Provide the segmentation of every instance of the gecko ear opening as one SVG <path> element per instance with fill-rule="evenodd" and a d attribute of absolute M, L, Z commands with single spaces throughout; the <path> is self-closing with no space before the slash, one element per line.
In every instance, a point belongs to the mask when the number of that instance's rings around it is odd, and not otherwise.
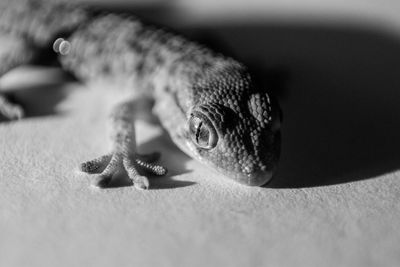
<path fill-rule="evenodd" d="M 205 115 L 199 112 L 193 112 L 189 120 L 189 134 L 193 142 L 199 147 L 205 149 L 210 149 L 214 148 L 217 144 L 218 140 L 218 135 L 213 125 Z"/>

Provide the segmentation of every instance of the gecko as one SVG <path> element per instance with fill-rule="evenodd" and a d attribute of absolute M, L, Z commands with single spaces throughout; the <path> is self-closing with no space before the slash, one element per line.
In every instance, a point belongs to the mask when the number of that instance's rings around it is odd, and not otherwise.
<path fill-rule="evenodd" d="M 162 27 L 149 25 L 132 15 L 100 12 L 87 5 L 45 0 L 11 0 L 0 3 L 0 76 L 17 67 L 32 61 L 43 51 L 52 51 L 63 69 L 71 73 L 83 83 L 99 80 L 110 80 L 112 85 L 108 90 L 120 98 L 113 106 L 109 118 L 111 147 L 110 153 L 80 164 L 80 170 L 93 176 L 93 184 L 100 187 L 108 187 L 116 175 L 123 173 L 129 177 L 137 189 L 146 189 L 150 187 L 149 177 L 156 175 L 161 176 L 167 174 L 167 168 L 156 163 L 160 153 L 141 154 L 137 150 L 135 131 L 135 106 L 137 95 L 153 99 L 153 112 L 172 140 L 183 152 L 226 177 L 241 184 L 252 186 L 261 186 L 271 180 L 278 166 L 281 143 L 281 110 L 277 101 L 266 88 L 258 84 L 246 66 L 237 60 L 220 53 Z M 24 115 L 23 107 L 10 101 L 0 92 L 0 114 L 10 120 L 21 119 Z M 129 85 L 119 87 L 121 81 Z"/>

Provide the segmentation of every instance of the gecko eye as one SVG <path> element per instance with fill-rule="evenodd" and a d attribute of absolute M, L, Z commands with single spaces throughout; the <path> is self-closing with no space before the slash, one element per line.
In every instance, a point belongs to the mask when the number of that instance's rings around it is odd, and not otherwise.
<path fill-rule="evenodd" d="M 218 136 L 214 127 L 207 117 L 201 114 L 192 114 L 189 123 L 189 129 L 190 135 L 194 143 L 198 146 L 204 149 L 210 149 L 216 146 L 218 140 Z"/>
<path fill-rule="evenodd" d="M 58 38 L 53 44 L 53 48 L 54 52 L 58 53 L 64 56 L 68 54 L 70 52 L 71 48 L 71 43 L 68 41 L 62 38 Z"/>

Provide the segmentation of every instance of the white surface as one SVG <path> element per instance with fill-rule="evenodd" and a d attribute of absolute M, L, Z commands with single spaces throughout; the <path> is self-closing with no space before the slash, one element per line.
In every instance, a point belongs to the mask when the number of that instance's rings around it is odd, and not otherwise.
<path fill-rule="evenodd" d="M 79 163 L 105 152 L 104 97 L 74 84 L 59 86 L 55 70 L 23 69 L 10 74 L 1 84 L 5 87 L 16 87 L 17 97 L 26 105 L 29 117 L 22 121 L 0 124 L 0 266 L 400 266 L 400 182 L 399 178 L 400 154 L 398 116 L 400 47 L 397 35 L 388 36 L 382 33 L 353 27 L 268 23 L 260 25 L 217 25 L 214 32 L 236 53 L 246 60 L 256 59 L 266 66 L 282 65 L 290 69 L 289 91 L 284 94 L 282 102 L 284 114 L 282 163 L 273 188 L 248 188 L 226 181 L 179 152 L 156 126 L 139 123 L 137 136 L 143 152 L 157 150 L 163 153 L 162 163 L 170 169 L 170 177 L 153 180 L 154 190 L 138 191 L 129 186 L 103 190 L 90 188 L 90 177 L 76 172 Z"/>
<path fill-rule="evenodd" d="M 161 150 L 164 156 L 163 163 L 170 168 L 172 178 L 153 180 L 154 190 L 139 191 L 130 186 L 97 191 L 90 187 L 90 177 L 76 172 L 79 162 L 99 155 L 107 151 L 104 142 L 106 135 L 103 124 L 102 97 L 81 88 L 72 85 L 67 88 L 36 89 L 41 93 L 28 99 L 37 102 L 45 92 L 48 96 L 70 92 L 55 110 L 62 114 L 30 118 L 17 122 L 0 124 L 0 212 L 1 237 L 0 242 L 0 266 L 269 266 L 383 266 L 396 266 L 400 262 L 399 201 L 399 178 L 397 172 L 374 179 L 329 186 L 299 189 L 276 189 L 244 187 L 222 179 L 178 151 L 167 139 L 158 137 L 161 133 L 158 129 L 144 123 L 138 123 L 138 135 L 143 151 Z M 26 77 L 32 70 L 12 73 L 16 77 Z M 36 112 L 40 113 L 41 106 L 36 106 Z"/>

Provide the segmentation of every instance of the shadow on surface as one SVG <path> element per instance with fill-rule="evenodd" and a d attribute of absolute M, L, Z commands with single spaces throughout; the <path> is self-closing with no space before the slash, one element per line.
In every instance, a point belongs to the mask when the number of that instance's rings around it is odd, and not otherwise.
<path fill-rule="evenodd" d="M 187 181 L 174 180 L 174 179 L 170 177 L 172 176 L 167 174 L 166 176 L 160 177 L 149 177 L 150 185 L 150 186 L 149 190 L 172 189 L 173 189 L 190 186 L 196 184 L 195 182 Z M 102 189 L 107 189 L 133 186 L 133 184 L 132 180 L 127 177 L 125 173 L 124 175 L 121 175 L 114 177 L 112 182 L 106 187 Z"/>
<path fill-rule="evenodd" d="M 214 29 L 220 36 L 243 61 L 251 64 L 255 62 L 269 68 L 276 65 L 285 66 L 290 74 L 290 82 L 285 92 L 276 92 L 284 97 L 280 101 L 284 113 L 281 160 L 278 172 L 273 181 L 266 186 L 281 188 L 318 186 L 342 183 L 371 178 L 397 170 L 400 166 L 400 78 L 400 41 L 393 36 L 376 31 L 350 26 L 326 26 L 290 24 L 273 24 L 269 25 L 229 25 Z"/>
<path fill-rule="evenodd" d="M 173 178 L 182 174 L 188 173 L 191 171 L 185 168 L 185 163 L 191 159 L 178 149 L 172 142 L 166 133 L 164 133 L 142 144 L 138 146 L 138 151 L 144 154 L 153 152 L 156 150 L 162 154 L 161 159 L 157 163 L 168 168 L 168 173 L 164 176 L 159 177 L 155 176 L 149 176 L 150 186 L 150 190 L 168 189 L 172 189 L 190 186 L 196 184 L 195 182 L 177 180 Z M 111 184 L 106 188 L 113 188 L 129 186 L 133 185 L 132 181 L 124 174 L 114 178 Z"/>
<path fill-rule="evenodd" d="M 174 177 L 187 173 L 192 172 L 185 167 L 186 163 L 190 158 L 176 147 L 165 131 L 163 134 L 156 137 L 144 143 L 139 145 L 138 150 L 142 153 L 150 153 L 156 151 L 161 152 L 161 158 L 159 164 L 168 168 L 168 172 L 166 176 L 160 177 L 155 177 L 150 179 L 151 185 L 151 189 L 169 189 L 190 186 L 196 184 L 195 182 L 187 181 L 182 181 L 174 179 Z"/>

